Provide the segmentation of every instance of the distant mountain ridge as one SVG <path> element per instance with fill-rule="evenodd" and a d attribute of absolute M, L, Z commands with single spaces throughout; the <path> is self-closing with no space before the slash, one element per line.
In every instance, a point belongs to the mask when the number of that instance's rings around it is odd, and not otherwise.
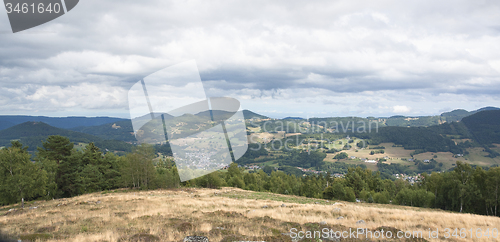
<path fill-rule="evenodd" d="M 133 133 L 134 132 L 131 120 L 124 120 L 110 123 L 94 126 L 83 126 L 71 128 L 71 130 L 93 135 L 104 139 L 108 139 L 119 140 L 129 142 L 137 142 L 137 141 Z M 215 120 L 224 120 L 231 117 L 232 113 L 224 111 L 218 110 L 214 110 L 210 111 L 206 111 L 193 115 L 197 117 L 202 119 L 199 120 L 202 121 L 208 117 L 212 115 Z M 245 119 L 250 119 L 254 118 L 263 119 L 267 119 L 268 117 L 258 114 L 248 110 L 243 110 L 243 114 Z M 168 119 L 172 118 L 174 117 L 169 115 L 165 118 Z M 155 114 L 156 116 L 160 114 Z"/>
<path fill-rule="evenodd" d="M 484 107 L 473 111 L 469 111 L 462 109 L 458 109 L 448 112 L 442 113 L 441 116 L 446 118 L 446 121 L 449 122 L 456 121 L 460 121 L 464 118 L 466 117 L 482 111 L 500 110 L 500 108 L 488 106 L 489 107 Z"/>
<path fill-rule="evenodd" d="M 286 117 L 284 118 L 282 119 L 284 120 L 288 120 L 286 119 L 293 120 L 302 120 L 305 118 L 297 117 Z"/>
<path fill-rule="evenodd" d="M 361 138 L 375 140 L 379 142 L 391 142 L 402 144 L 409 149 L 423 149 L 434 152 L 441 151 L 449 151 L 460 154 L 461 150 L 448 138 L 442 139 L 448 136 L 454 136 L 462 138 L 471 138 L 488 147 L 491 143 L 500 143 L 500 109 L 492 107 L 486 107 L 475 111 L 457 110 L 443 114 L 443 116 L 428 116 L 416 118 L 397 116 L 386 118 L 380 126 L 380 134 L 371 134 Z M 130 150 L 133 145 L 124 142 L 137 143 L 133 132 L 132 121 L 128 119 L 118 119 L 118 121 L 94 126 L 85 126 L 75 127 L 70 130 L 54 127 L 43 122 L 25 122 L 0 131 L 0 146 L 8 146 L 12 140 L 19 140 L 25 145 L 29 146 L 31 150 L 35 150 L 37 146 L 41 147 L 41 142 L 51 135 L 59 135 L 67 137 L 73 142 L 87 143 L 93 142 L 101 149 L 117 150 L 121 151 Z M 348 124 L 346 133 L 355 131 L 360 121 L 370 121 L 367 119 L 350 117 L 352 118 L 313 118 L 308 121 L 318 124 L 323 121 L 328 124 L 337 122 Z M 262 119 L 266 117 L 247 110 L 245 118 L 258 118 Z M 205 120 L 210 113 L 205 112 L 193 115 L 196 119 Z M 460 118 L 461 122 L 442 122 L 442 117 L 456 120 Z M 223 116 L 229 113 L 222 111 L 214 111 L 215 116 Z M 290 119 L 285 122 L 298 123 L 302 121 Z M 272 120 L 269 122 L 280 122 L 280 120 Z M 462 119 L 462 115 L 469 115 Z M 494 152 L 489 151 L 493 157 Z M 407 126 L 414 127 L 406 129 Z"/>
<path fill-rule="evenodd" d="M 255 118 L 260 119 L 268 119 L 269 117 L 262 115 L 256 113 L 249 110 L 243 110 L 243 114 L 245 119 L 251 119 Z"/>
<path fill-rule="evenodd" d="M 77 140 L 91 140 L 95 138 L 94 136 L 65 129 L 54 127 L 42 122 L 37 122 L 29 121 L 24 123 L 16 125 L 7 129 L 0 131 L 0 140 L 9 140 L 29 137 L 40 136 L 45 136 L 56 135 L 78 137 Z"/>
<path fill-rule="evenodd" d="M 109 139 L 120 140 L 128 142 L 135 142 L 136 140 L 133 134 L 132 123 L 130 119 L 107 117 L 56 117 L 34 116 L 18 116 L 9 115 L 5 116 L 0 116 L 0 131 L 29 121 L 34 122 L 41 122 L 57 128 L 65 129 L 93 135 L 103 139 Z M 493 110 L 500 110 L 498 107 L 485 107 L 473 111 L 469 111 L 462 109 L 458 109 L 433 116 L 409 117 L 398 115 L 387 118 L 378 118 L 381 126 L 423 127 L 437 125 L 446 122 L 460 121 L 466 117 L 482 111 Z M 243 110 L 244 119 L 269 119 L 269 117 L 247 110 Z M 212 111 L 213 117 L 226 118 L 225 111 Z M 211 115 L 209 111 L 197 114 L 196 116 L 201 117 Z M 287 117 L 281 120 L 303 120 L 299 117 Z M 318 119 L 326 119 L 324 118 L 315 118 Z"/>
<path fill-rule="evenodd" d="M 65 129 L 69 129 L 81 126 L 95 126 L 113 122 L 123 121 L 128 119 L 108 117 L 77 117 L 73 116 L 67 117 L 54 117 L 38 116 L 16 115 L 0 115 L 0 131 L 14 126 L 20 124 L 31 121 L 36 122 L 42 122 L 54 127 Z"/>

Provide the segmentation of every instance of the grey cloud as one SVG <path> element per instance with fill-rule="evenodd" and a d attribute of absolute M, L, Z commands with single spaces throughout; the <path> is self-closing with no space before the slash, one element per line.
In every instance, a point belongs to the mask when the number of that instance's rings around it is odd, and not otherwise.
<path fill-rule="evenodd" d="M 350 1 L 219 1 L 149 1 L 115 0 L 106 1 L 89 0 L 81 2 L 69 13 L 49 23 L 20 34 L 0 34 L 0 83 L 5 89 L 0 89 L 0 103 L 15 95 L 31 95 L 44 86 L 59 86 L 61 91 L 71 93 L 70 87 L 86 83 L 119 88 L 124 92 L 141 78 L 155 71 L 194 58 L 198 63 L 201 77 L 207 89 L 218 95 L 230 95 L 244 89 L 251 89 L 251 98 L 288 98 L 287 90 L 322 89 L 324 93 L 362 94 L 367 91 L 379 92 L 372 95 L 382 95 L 383 91 L 396 91 L 411 94 L 415 89 L 433 96 L 445 93 L 474 96 L 481 95 L 497 95 L 500 90 L 500 53 L 498 28 L 500 3 L 488 1 L 482 3 L 471 1 L 363 1 L 354 3 Z M 28 109 L 34 105 L 24 98 L 10 98 L 13 105 L 17 102 L 25 104 Z M 307 91 L 300 95 L 292 91 L 299 98 L 314 97 L 315 93 Z M 9 29 L 5 17 L 0 23 L 0 30 Z M 487 84 L 467 81 L 483 77 Z M 82 108 L 100 108 L 86 103 Z M 106 108 L 122 108 L 124 104 L 118 104 Z M 334 105 L 329 101 L 323 101 L 323 105 Z"/>

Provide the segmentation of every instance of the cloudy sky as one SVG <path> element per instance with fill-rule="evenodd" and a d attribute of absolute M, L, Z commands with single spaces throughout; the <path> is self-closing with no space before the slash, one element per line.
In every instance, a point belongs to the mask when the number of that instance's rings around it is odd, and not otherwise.
<path fill-rule="evenodd" d="M 161 69 L 190 60 L 195 60 L 202 80 L 209 95 L 234 97 L 241 101 L 242 108 L 275 117 L 296 116 L 306 117 L 351 116 L 433 115 L 459 108 L 472 110 L 486 106 L 500 106 L 500 2 L 496 1 L 332 1 L 238 1 L 99 0 L 84 0 L 68 13 L 46 24 L 13 34 L 5 10 L 0 13 L 0 115 L 16 114 L 56 116 L 106 116 L 129 117 L 127 91 L 141 78 Z"/>

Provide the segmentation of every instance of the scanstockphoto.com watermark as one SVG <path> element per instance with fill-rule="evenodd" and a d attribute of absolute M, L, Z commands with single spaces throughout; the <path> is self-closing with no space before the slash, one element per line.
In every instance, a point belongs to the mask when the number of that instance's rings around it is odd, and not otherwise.
<path fill-rule="evenodd" d="M 249 148 L 252 150 L 258 150 L 263 147 L 270 150 L 280 150 L 284 149 L 289 151 L 299 147 L 306 149 L 309 153 L 320 149 L 337 151 L 349 149 L 353 146 L 360 149 L 365 148 L 367 144 L 365 140 L 360 138 L 349 138 L 349 135 L 373 133 L 378 133 L 379 123 L 374 120 L 366 121 L 362 120 L 332 121 L 309 121 L 309 119 L 301 120 L 268 120 L 255 123 L 254 120 L 250 120 L 250 126 L 255 127 L 260 127 L 261 133 L 273 133 L 277 135 L 270 138 L 264 137 L 260 137 L 257 135 L 250 135 L 249 139 L 250 143 L 257 144 L 258 148 Z M 298 134 L 317 134 L 317 138 L 299 138 Z M 339 139 L 337 138 L 333 139 L 331 135 L 337 134 L 344 134 L 348 137 Z"/>
<path fill-rule="evenodd" d="M 255 151 L 259 150 L 263 148 L 275 151 L 282 150 L 286 150 L 289 151 L 297 149 L 293 147 L 298 147 L 302 146 L 309 153 L 322 149 L 334 150 L 338 151 L 343 150 L 350 149 L 354 146 L 360 149 L 363 149 L 367 147 L 367 142 L 363 139 L 356 138 L 356 142 L 355 140 L 348 137 L 347 139 L 338 139 L 332 140 L 328 138 L 325 138 L 323 134 L 319 134 L 318 139 L 314 139 L 312 142 L 306 141 L 298 136 L 293 136 L 282 139 L 272 139 L 268 143 L 264 137 L 264 142 L 258 142 L 257 137 L 255 136 L 250 136 L 250 142 L 257 145 L 248 149 Z M 350 142 L 351 139 L 354 142 Z"/>
<path fill-rule="evenodd" d="M 439 229 L 433 229 L 409 231 L 393 230 L 385 230 L 381 228 L 378 230 L 371 230 L 367 228 L 349 228 L 349 230 L 335 230 L 327 228 L 323 228 L 322 230 L 308 231 L 303 231 L 293 227 L 290 231 L 289 235 L 293 240 L 302 239 L 450 239 L 454 238 L 469 239 L 491 238 L 495 239 L 498 238 L 498 228 L 488 228 L 484 229 L 480 228 L 446 228 L 440 231 Z"/>
<path fill-rule="evenodd" d="M 366 121 L 362 120 L 354 121 L 356 120 L 338 121 L 309 121 L 309 119 L 302 119 L 298 121 L 280 120 L 267 120 L 263 122 L 255 123 L 253 119 L 250 122 L 251 126 L 260 126 L 263 132 L 306 133 L 318 132 L 329 133 L 356 133 L 360 134 L 373 132 L 378 133 L 379 127 L 379 122 L 376 120 L 372 120 Z"/>

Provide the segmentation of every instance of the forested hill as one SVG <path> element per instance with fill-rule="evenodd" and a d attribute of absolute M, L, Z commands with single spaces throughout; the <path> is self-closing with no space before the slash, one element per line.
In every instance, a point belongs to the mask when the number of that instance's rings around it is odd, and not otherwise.
<path fill-rule="evenodd" d="M 269 118 L 263 115 L 258 114 L 249 110 L 243 110 L 243 114 L 245 119 L 251 119 L 255 118 L 262 119 L 266 119 Z"/>
<path fill-rule="evenodd" d="M 137 141 L 133 133 L 133 128 L 131 120 L 124 120 L 116 122 L 104 124 L 97 126 L 86 127 L 84 126 L 72 128 L 71 130 L 88 134 L 93 135 L 99 137 L 103 139 L 115 140 L 119 140 L 129 142 L 137 142 Z"/>
<path fill-rule="evenodd" d="M 486 111 L 479 112 L 467 117 L 463 118 L 462 121 L 467 127 L 473 136 L 475 140 L 482 144 L 487 145 L 494 143 L 500 144 L 500 110 L 492 110 Z"/>
<path fill-rule="evenodd" d="M 93 135 L 99 137 L 103 139 L 118 140 L 129 142 L 137 142 L 137 141 L 133 133 L 133 128 L 132 123 L 129 119 L 120 121 L 104 124 L 96 126 L 86 127 L 84 126 L 71 128 L 71 130 Z M 207 111 L 196 114 L 195 116 L 200 117 L 207 117 L 213 116 L 216 120 L 219 119 L 223 120 L 227 119 L 231 117 L 232 113 L 223 111 L 217 111 L 215 110 L 211 112 Z M 258 114 L 248 110 L 243 110 L 243 112 L 245 119 L 250 119 L 254 118 L 261 119 L 265 119 L 269 117 Z"/>
<path fill-rule="evenodd" d="M 462 122 L 449 122 L 438 125 L 426 127 L 390 127 L 392 126 L 381 127 L 378 132 L 356 135 L 365 139 L 369 139 L 372 145 L 385 142 L 391 142 L 402 146 L 406 149 L 413 149 L 419 152 L 451 152 L 455 154 L 460 154 L 464 152 L 464 148 L 468 148 L 471 143 L 460 143 L 456 144 L 452 139 L 470 139 L 483 146 L 488 153 L 493 157 L 500 155 L 488 148 L 492 143 L 500 144 L 500 110 L 491 110 L 487 111 L 480 111 L 462 119 Z"/>
<path fill-rule="evenodd" d="M 402 146 L 406 149 L 411 149 L 416 150 L 419 152 L 451 152 L 455 154 L 464 152 L 461 148 L 456 145 L 454 141 L 446 136 L 451 135 L 456 135 L 462 138 L 467 137 L 468 133 L 461 123 L 447 123 L 439 126 L 423 127 L 383 127 L 378 130 L 380 131 L 376 133 L 356 134 L 361 138 L 370 140 L 371 145 L 387 142 L 391 142 Z"/>
<path fill-rule="evenodd" d="M 129 151 L 131 146 L 122 141 L 112 140 L 106 140 L 99 137 L 88 134 L 78 132 L 54 127 L 42 122 L 37 122 L 29 121 L 0 131 L 0 146 L 9 146 L 12 140 L 20 140 L 23 145 L 30 146 L 28 150 L 32 151 L 36 150 L 36 147 L 41 147 L 43 140 L 52 135 L 58 135 L 68 137 L 71 142 L 75 142 L 88 143 L 93 142 L 100 148 L 105 149 L 125 151 Z"/>
<path fill-rule="evenodd" d="M 42 122 L 36 122 L 30 121 L 9 128 L 4 130 L 0 131 L 0 139 L 7 140 L 18 139 L 27 137 L 42 136 L 59 135 L 73 138 L 79 140 L 92 140 L 96 138 L 92 135 L 81 133 L 59 128 L 54 127 Z"/>
<path fill-rule="evenodd" d="M 471 111 L 470 112 L 465 110 L 461 109 L 454 110 L 450 112 L 446 112 L 441 114 L 442 117 L 445 117 L 446 121 L 449 122 L 456 121 L 460 121 L 464 118 L 474 114 L 477 113 L 484 111 L 499 110 L 499 108 L 493 107 L 484 107 L 477 110 Z"/>
<path fill-rule="evenodd" d="M 8 115 L 0 116 L 0 130 L 6 129 L 13 126 L 26 122 L 30 121 L 39 122 L 43 122 L 52 126 L 59 128 L 68 129 L 80 126 L 95 126 L 104 124 L 108 123 L 121 121 L 126 119 L 119 118 L 105 117 L 56 117 L 34 116 L 28 116 Z"/>

